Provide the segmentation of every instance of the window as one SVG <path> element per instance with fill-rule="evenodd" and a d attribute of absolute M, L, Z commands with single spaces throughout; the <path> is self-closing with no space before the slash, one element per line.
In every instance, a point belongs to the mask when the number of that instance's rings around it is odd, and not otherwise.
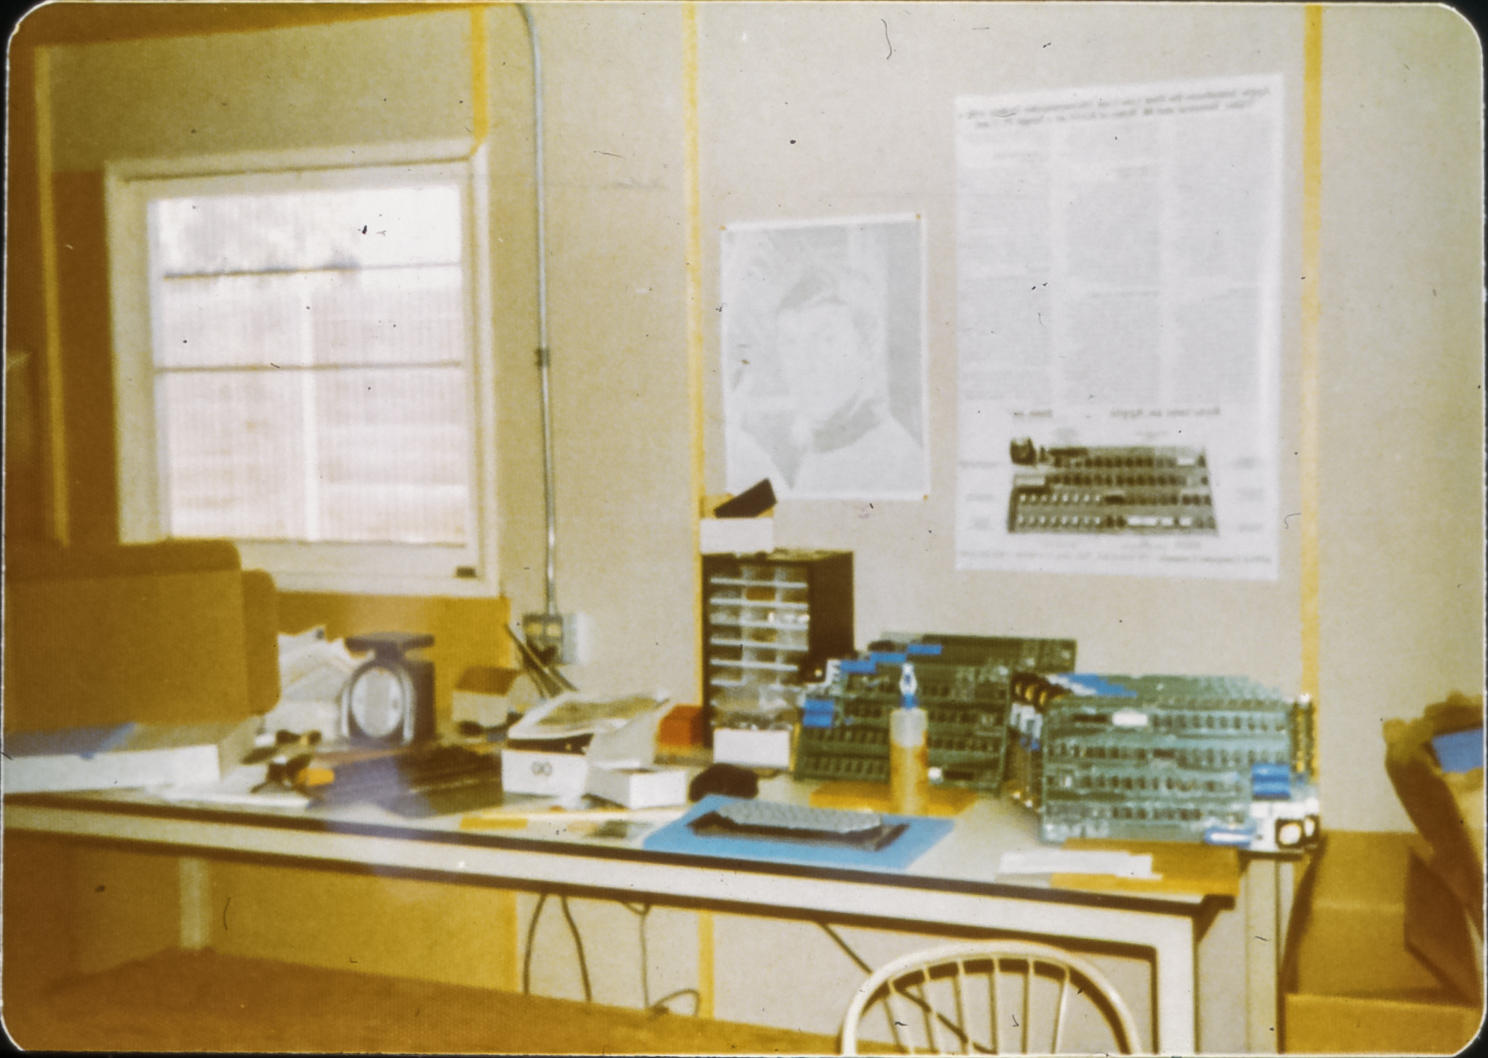
<path fill-rule="evenodd" d="M 338 167 L 301 156 L 253 159 L 258 165 L 233 167 L 218 159 L 174 164 L 170 173 L 139 162 L 109 167 L 108 204 L 113 287 L 122 534 L 126 540 L 217 536 L 236 540 L 247 564 L 265 567 L 288 589 L 460 593 L 494 590 L 494 477 L 490 438 L 494 400 L 487 326 L 481 158 L 426 156 L 402 163 Z"/>

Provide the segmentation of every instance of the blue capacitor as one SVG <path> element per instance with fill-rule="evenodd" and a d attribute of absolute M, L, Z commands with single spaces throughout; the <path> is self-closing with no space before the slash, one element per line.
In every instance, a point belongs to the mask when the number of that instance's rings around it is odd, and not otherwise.
<path fill-rule="evenodd" d="M 1251 765 L 1251 774 L 1252 796 L 1257 799 L 1289 799 L 1291 795 L 1291 772 L 1288 765 L 1274 763 L 1258 762 Z"/>
<path fill-rule="evenodd" d="M 835 703 L 832 698 L 808 697 L 804 699 L 801 723 L 803 727 L 814 728 L 829 728 L 833 726 L 835 718 Z"/>

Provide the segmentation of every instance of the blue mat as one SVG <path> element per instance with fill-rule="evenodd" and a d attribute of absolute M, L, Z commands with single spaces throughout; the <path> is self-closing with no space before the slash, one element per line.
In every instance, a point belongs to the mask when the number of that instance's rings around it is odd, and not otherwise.
<path fill-rule="evenodd" d="M 885 823 L 907 823 L 909 827 L 885 848 L 874 850 L 827 843 L 813 844 L 714 834 L 697 834 L 687 825 L 732 799 L 722 795 L 710 795 L 699 802 L 682 817 L 647 836 L 643 842 L 643 849 L 727 859 L 822 866 L 904 870 L 953 829 L 953 821 L 946 818 L 883 816 Z"/>

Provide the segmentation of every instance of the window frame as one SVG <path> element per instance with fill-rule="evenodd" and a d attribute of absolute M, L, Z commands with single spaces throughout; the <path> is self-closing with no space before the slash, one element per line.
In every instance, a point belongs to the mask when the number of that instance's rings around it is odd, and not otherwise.
<path fill-rule="evenodd" d="M 467 362 L 472 534 L 464 545 L 235 540 L 245 566 L 269 570 L 281 590 L 359 594 L 498 595 L 495 359 L 492 309 L 488 164 L 485 146 L 461 139 L 355 147 L 260 151 L 181 158 L 113 160 L 105 164 L 104 183 L 110 287 L 119 535 L 123 543 L 153 542 L 169 538 L 164 501 L 165 464 L 158 440 L 153 327 L 154 294 L 150 260 L 148 206 L 153 199 L 199 193 L 411 185 L 410 170 L 460 186 L 466 221 L 462 251 L 468 261 L 466 306 L 470 356 Z"/>

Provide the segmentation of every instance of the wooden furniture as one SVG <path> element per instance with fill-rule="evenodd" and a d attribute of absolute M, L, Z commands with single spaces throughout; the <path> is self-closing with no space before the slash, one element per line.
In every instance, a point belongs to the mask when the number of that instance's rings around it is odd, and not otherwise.
<path fill-rule="evenodd" d="M 221 955 L 174 950 L 58 985 L 6 1006 L 6 1026 L 17 1045 L 30 1050 L 59 1051 L 405 1053 L 589 1054 L 822 1054 L 836 1049 L 830 1037 L 668 1014 L 658 1014 L 538 996 Z"/>

